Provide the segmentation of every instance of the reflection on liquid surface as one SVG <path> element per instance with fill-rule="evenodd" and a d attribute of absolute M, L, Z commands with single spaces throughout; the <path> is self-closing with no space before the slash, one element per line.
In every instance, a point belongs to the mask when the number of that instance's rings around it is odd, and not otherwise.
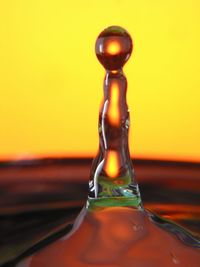
<path fill-rule="evenodd" d="M 199 241 L 197 240 L 178 226 L 169 222 L 163 220 L 143 210 L 138 210 L 128 207 L 108 207 L 106 208 L 101 208 L 92 212 L 84 208 L 76 220 L 72 229 L 69 233 L 35 254 L 17 264 L 17 267 L 69 267 L 90 267 L 94 266 L 115 267 L 128 267 L 132 266 L 139 267 L 158 267 L 162 266 L 169 267 L 178 265 L 184 267 L 198 267 L 200 263 L 200 252 L 198 248 L 200 245 Z"/>
<path fill-rule="evenodd" d="M 35 162 L 17 162 L 0 164 L 0 185 L 1 189 L 0 208 L 0 235 L 1 239 L 0 246 L 0 266 L 5 267 L 15 267 L 19 260 L 30 255 L 37 252 L 42 254 L 57 243 L 65 247 L 65 244 L 60 241 L 54 242 L 65 235 L 71 230 L 71 226 L 78 214 L 82 206 L 87 195 L 87 181 L 91 163 L 91 159 L 84 159 L 76 160 L 64 159 L 50 160 L 48 159 Z M 200 171 L 200 164 L 150 161 L 142 161 L 135 160 L 135 167 L 145 208 L 155 213 L 180 225 L 183 228 L 172 227 L 155 216 L 150 218 L 159 226 L 159 228 L 152 223 L 155 228 L 163 232 L 162 228 L 170 230 L 165 232 L 167 236 L 173 237 L 181 246 L 188 250 L 193 250 L 198 254 L 198 250 L 190 245 L 195 242 L 190 236 L 184 234 L 184 229 L 200 241 L 200 231 L 199 227 L 200 223 L 200 181 L 199 177 Z M 83 222 L 85 225 L 89 218 L 94 218 L 95 214 L 86 213 L 78 233 L 83 231 Z M 190 263 L 189 265 L 179 257 L 180 266 L 200 266 L 199 262 L 194 264 Z M 29 261 L 24 261 L 25 266 L 29 266 L 35 256 L 29 258 Z M 59 260 L 62 261 L 64 256 L 69 257 L 68 251 L 63 248 L 63 257 Z M 127 220 L 119 216 L 117 223 Z M 80 238 L 79 241 L 84 245 L 86 241 Z M 89 224 L 94 230 L 95 226 L 93 222 Z M 152 245 L 150 243 L 147 251 L 151 250 Z M 54 254 L 58 255 L 59 251 L 54 250 Z M 171 232 L 176 229 L 176 236 Z M 164 246 L 168 241 L 160 243 Z M 137 213 L 132 212 L 132 218 Z M 50 258 L 51 254 L 47 258 L 47 263 Z M 85 232 L 84 237 L 89 238 Z M 150 219 L 145 214 L 146 220 Z M 136 265 L 131 262 L 131 267 Z M 180 228 L 183 233 L 180 236 Z M 55 256 L 55 260 L 58 260 L 58 256 Z M 99 232 L 100 227 L 96 227 Z M 18 266 L 23 266 L 21 262 Z M 44 267 L 49 266 L 44 263 Z M 97 236 L 93 233 L 93 237 Z M 154 240 L 158 240 L 157 236 Z M 161 266 L 165 266 L 163 262 Z M 153 252 L 158 252 L 152 249 Z"/>

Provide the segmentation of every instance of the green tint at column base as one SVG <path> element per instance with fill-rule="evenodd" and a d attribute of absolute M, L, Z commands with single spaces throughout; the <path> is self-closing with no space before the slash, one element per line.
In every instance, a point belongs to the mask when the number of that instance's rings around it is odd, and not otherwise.
<path fill-rule="evenodd" d="M 91 211 L 97 208 L 110 207 L 127 207 L 142 208 L 141 198 L 139 197 L 104 197 L 100 198 L 88 198 L 87 205 L 88 210 L 92 210 Z"/>

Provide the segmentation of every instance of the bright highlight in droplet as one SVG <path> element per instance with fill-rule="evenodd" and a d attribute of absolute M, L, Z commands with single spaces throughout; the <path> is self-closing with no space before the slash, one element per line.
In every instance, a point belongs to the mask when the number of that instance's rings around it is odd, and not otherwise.
<path fill-rule="evenodd" d="M 107 47 L 107 53 L 111 55 L 115 55 L 120 53 L 121 47 L 119 42 L 115 41 L 111 41 L 111 43 L 110 41 Z"/>
<path fill-rule="evenodd" d="M 118 153 L 116 151 L 110 150 L 111 151 L 107 151 L 107 156 L 106 160 L 105 169 L 106 172 L 109 177 L 113 178 L 117 177 L 119 169 L 119 160 Z"/>
<path fill-rule="evenodd" d="M 108 116 L 109 122 L 113 125 L 118 126 L 120 123 L 120 119 L 119 102 L 119 86 L 117 82 L 113 82 L 110 89 L 110 101 L 108 107 Z"/>

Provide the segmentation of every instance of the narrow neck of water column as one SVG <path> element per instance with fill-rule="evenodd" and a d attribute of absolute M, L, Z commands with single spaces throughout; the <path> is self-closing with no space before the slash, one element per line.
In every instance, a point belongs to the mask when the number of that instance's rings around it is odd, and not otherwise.
<path fill-rule="evenodd" d="M 127 107 L 126 99 L 127 81 L 121 69 L 114 71 L 106 71 L 104 82 L 104 95 L 99 114 L 99 151 L 93 163 L 89 185 L 89 201 L 95 203 L 95 205 L 104 206 L 140 206 L 141 202 L 138 186 L 134 177 L 134 173 L 130 156 L 128 144 L 129 116 L 128 105 Z"/>

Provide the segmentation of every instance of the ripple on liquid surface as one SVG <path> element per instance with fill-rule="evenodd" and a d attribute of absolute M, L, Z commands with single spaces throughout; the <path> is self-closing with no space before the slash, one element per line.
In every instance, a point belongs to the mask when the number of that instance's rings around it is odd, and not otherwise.
<path fill-rule="evenodd" d="M 177 233 L 176 225 L 171 223 L 171 232 L 162 228 L 154 221 L 153 216 L 142 210 L 138 210 L 130 207 L 105 207 L 92 212 L 84 208 L 76 220 L 72 231 L 47 247 L 21 262 L 16 266 L 19 267 L 76 267 L 90 267 L 94 266 L 103 267 L 158 267 L 162 266 L 169 267 L 177 266 L 188 267 L 198 267 L 200 264 L 200 252 L 197 247 L 200 242 L 194 240 L 194 246 L 186 244 L 180 240 L 181 234 L 186 241 L 190 236 L 184 231 L 180 233 L 180 226 L 177 235 L 170 232 Z"/>

